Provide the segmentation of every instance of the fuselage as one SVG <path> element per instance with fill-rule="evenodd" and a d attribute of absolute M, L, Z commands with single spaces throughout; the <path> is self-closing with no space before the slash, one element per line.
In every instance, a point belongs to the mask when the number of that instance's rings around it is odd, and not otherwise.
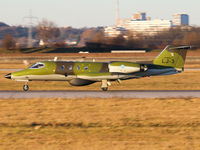
<path fill-rule="evenodd" d="M 80 79 L 88 80 L 96 82 L 104 80 L 111 80 L 111 81 L 119 79 L 124 80 L 128 79 L 144 77 L 148 76 L 165 75 L 172 74 L 180 72 L 181 71 L 171 67 L 166 67 L 149 64 L 141 64 L 130 62 L 110 62 L 106 63 L 102 62 L 78 62 L 56 61 L 58 62 L 52 61 L 45 61 L 43 62 L 39 62 L 24 70 L 18 71 L 11 74 L 11 79 L 19 81 L 39 81 L 43 80 L 48 81 L 70 81 L 77 78 Z"/>

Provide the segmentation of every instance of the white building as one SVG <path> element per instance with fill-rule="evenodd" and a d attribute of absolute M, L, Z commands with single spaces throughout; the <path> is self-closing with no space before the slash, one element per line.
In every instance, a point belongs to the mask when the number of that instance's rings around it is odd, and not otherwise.
<path fill-rule="evenodd" d="M 39 46 L 44 46 L 48 44 L 45 42 L 41 39 L 40 39 L 39 44 Z"/>
<path fill-rule="evenodd" d="M 157 19 L 159 20 L 148 20 L 144 21 L 140 20 L 140 21 L 135 20 L 131 20 L 127 22 L 127 23 L 122 26 L 123 27 L 128 30 L 132 32 L 135 35 L 139 34 L 146 35 L 153 35 L 163 31 L 169 30 L 172 26 L 172 21 L 168 20 L 163 20 Z"/>
<path fill-rule="evenodd" d="M 123 35 L 127 33 L 127 30 L 122 27 L 105 27 L 104 30 L 105 37 L 116 37 L 120 35 Z"/>
<path fill-rule="evenodd" d="M 68 39 L 70 40 L 65 40 L 65 43 L 70 46 L 77 45 L 78 43 L 77 44 L 77 39 Z"/>
<path fill-rule="evenodd" d="M 174 14 L 173 17 L 173 25 L 176 26 L 186 25 L 187 27 L 189 24 L 189 15 L 185 14 Z"/>
<path fill-rule="evenodd" d="M 189 16 L 186 14 L 177 14 L 173 15 L 173 21 L 169 20 L 160 20 L 162 19 L 151 20 L 151 18 L 147 16 L 145 12 L 138 12 L 134 14 L 133 15 L 131 19 L 118 19 L 118 23 L 117 26 L 113 27 L 106 27 L 105 30 L 105 36 L 114 37 L 118 36 L 120 34 L 125 31 L 126 31 L 127 34 L 129 30 L 130 31 L 132 32 L 134 36 L 141 35 L 147 36 L 149 35 L 151 36 L 159 33 L 168 30 L 174 26 L 181 25 L 189 25 Z"/>

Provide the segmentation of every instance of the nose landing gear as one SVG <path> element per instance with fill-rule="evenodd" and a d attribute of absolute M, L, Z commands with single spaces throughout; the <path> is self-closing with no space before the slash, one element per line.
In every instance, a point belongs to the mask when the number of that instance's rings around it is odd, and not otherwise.
<path fill-rule="evenodd" d="M 29 89 L 28 83 L 24 83 L 26 84 L 23 86 L 23 89 L 24 91 L 28 91 Z"/>

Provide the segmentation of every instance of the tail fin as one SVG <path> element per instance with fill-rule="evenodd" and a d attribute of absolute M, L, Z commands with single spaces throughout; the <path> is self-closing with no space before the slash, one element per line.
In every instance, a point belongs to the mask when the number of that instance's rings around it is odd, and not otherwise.
<path fill-rule="evenodd" d="M 180 69 L 184 68 L 185 59 L 186 59 L 187 50 L 191 48 L 191 46 L 182 46 L 178 47 L 168 46 L 153 60 L 153 64 L 162 66 L 166 66 L 175 68 Z"/>

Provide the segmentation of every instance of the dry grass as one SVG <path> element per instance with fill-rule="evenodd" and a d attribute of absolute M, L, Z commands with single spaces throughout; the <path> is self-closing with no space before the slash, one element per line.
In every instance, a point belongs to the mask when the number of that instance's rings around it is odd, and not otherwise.
<path fill-rule="evenodd" d="M 189 62 L 191 63 L 187 63 L 183 66 L 187 69 L 188 68 L 200 68 L 200 62 Z"/>
<path fill-rule="evenodd" d="M 9 63 L 11 64 L 5 63 L 0 63 L 0 69 L 24 69 L 28 67 L 26 66 L 22 63 Z"/>
<path fill-rule="evenodd" d="M 156 150 L 160 149 L 164 150 L 168 149 L 177 150 L 199 149 L 200 145 L 200 99 L 114 99 L 94 99 L 90 98 L 86 99 L 18 99 L 0 100 L 0 150 L 17 149 L 21 150 L 26 149 L 52 150 L 57 149 L 84 150 L 123 150 L 134 150 Z"/>

